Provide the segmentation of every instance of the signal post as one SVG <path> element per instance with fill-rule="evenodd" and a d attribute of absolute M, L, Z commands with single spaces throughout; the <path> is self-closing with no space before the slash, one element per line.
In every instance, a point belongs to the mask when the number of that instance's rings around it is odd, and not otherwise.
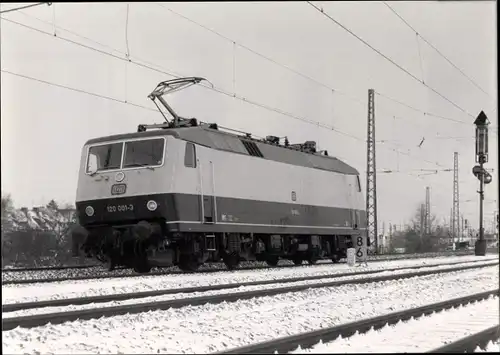
<path fill-rule="evenodd" d="M 486 253 L 486 241 L 484 237 L 483 215 L 484 185 L 488 184 L 492 181 L 492 177 L 483 167 L 488 160 L 488 126 L 489 122 L 485 114 L 482 110 L 474 122 L 476 126 L 476 163 L 480 164 L 473 167 L 473 174 L 480 180 L 480 187 L 478 192 L 480 197 L 479 218 L 479 238 L 475 244 L 475 256 L 484 256 Z"/>

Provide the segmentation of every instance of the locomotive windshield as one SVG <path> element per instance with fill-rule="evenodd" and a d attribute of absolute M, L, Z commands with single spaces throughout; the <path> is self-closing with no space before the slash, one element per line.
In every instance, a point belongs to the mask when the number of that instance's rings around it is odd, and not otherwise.
<path fill-rule="evenodd" d="M 109 144 L 90 147 L 89 152 L 87 167 L 87 173 L 91 173 L 99 171 L 115 169 L 119 169 L 120 167 L 123 148 L 123 143 L 119 143 Z"/>
<path fill-rule="evenodd" d="M 161 138 L 159 139 L 154 139 L 130 141 L 100 145 L 90 147 L 86 170 L 87 174 L 92 174 L 98 171 L 112 170 L 137 167 L 149 167 L 162 165 L 164 150 L 165 139 Z"/>
<path fill-rule="evenodd" d="M 154 166 L 161 165 L 162 163 L 164 147 L 164 139 L 153 139 L 151 140 L 146 140 L 126 142 L 125 145 L 125 153 L 123 164 L 123 168 L 146 166 Z"/>

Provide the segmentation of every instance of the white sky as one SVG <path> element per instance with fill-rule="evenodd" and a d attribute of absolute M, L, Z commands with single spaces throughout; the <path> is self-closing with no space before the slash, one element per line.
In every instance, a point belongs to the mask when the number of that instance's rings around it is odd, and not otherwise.
<path fill-rule="evenodd" d="M 17 207 L 45 204 L 52 198 L 62 202 L 74 202 L 81 147 L 88 138 L 134 131 L 139 123 L 161 123 L 163 119 L 147 96 L 159 82 L 173 77 L 135 64 L 142 63 L 168 73 L 205 77 L 219 89 L 302 118 L 322 123 L 359 138 L 354 139 L 201 87 L 192 87 L 168 98 L 179 114 L 266 136 L 288 136 L 292 144 L 315 139 L 320 147 L 357 168 L 362 174 L 363 191 L 366 180 L 366 145 L 367 97 L 370 89 L 423 111 L 460 121 L 464 124 L 423 114 L 376 94 L 376 133 L 377 145 L 377 171 L 399 169 L 399 173 L 377 175 L 379 230 L 383 223 L 405 223 L 425 198 L 425 186 L 431 186 L 431 210 L 440 218 L 449 218 L 452 205 L 452 171 L 420 176 L 418 169 L 444 169 L 453 167 L 453 152 L 459 152 L 460 210 L 475 226 L 478 222 L 478 182 L 471 172 L 474 163 L 474 118 L 483 109 L 491 120 L 489 169 L 494 169 L 494 180 L 486 189 L 485 214 L 488 228 L 498 201 L 496 26 L 496 3 L 492 1 L 448 2 L 388 2 L 390 6 L 424 37 L 488 93 L 482 92 L 414 33 L 383 2 L 314 2 L 328 14 L 417 77 L 471 114 L 464 113 L 384 59 L 305 2 L 130 3 L 127 28 L 127 3 L 53 3 L 1 15 L 1 141 L 2 193 L 11 193 Z M 140 105 L 144 108 L 96 97 L 15 76 L 4 71 L 19 74 Z M 65 38 L 124 59 L 127 49 L 126 32 L 132 64 L 69 42 Z M 1 5 L 2 11 L 24 5 L 10 3 Z M 315 80 L 307 79 L 283 67 L 288 67 Z M 191 20 L 215 31 L 227 39 L 199 26 Z M 33 29 L 4 20 L 21 23 Z M 423 136 L 426 141 L 418 148 Z"/>

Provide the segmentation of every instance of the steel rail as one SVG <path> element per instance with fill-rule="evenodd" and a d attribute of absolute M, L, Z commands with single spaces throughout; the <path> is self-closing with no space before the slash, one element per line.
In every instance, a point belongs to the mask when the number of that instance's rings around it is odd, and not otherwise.
<path fill-rule="evenodd" d="M 77 269 L 84 269 L 96 267 L 102 268 L 104 264 L 93 264 L 91 265 L 75 265 L 57 266 L 35 267 L 29 267 L 11 268 L 13 269 L 6 268 L 2 268 L 0 272 L 4 273 L 27 272 L 33 271 L 35 272 L 54 271 Z M 382 260 L 386 256 L 390 257 L 393 256 L 424 257 L 434 257 L 433 254 L 437 254 L 437 257 L 444 256 L 453 255 L 451 256 L 460 255 L 465 255 L 472 254 L 472 251 L 464 250 L 460 250 L 456 251 L 431 252 L 427 253 L 391 253 L 374 255 L 370 255 L 369 258 L 378 258 L 370 261 L 378 260 L 379 256 Z M 121 267 L 117 267 L 118 270 Z"/>
<path fill-rule="evenodd" d="M 21 310 L 48 307 L 58 307 L 72 305 L 78 305 L 94 303 L 100 303 L 166 295 L 171 294 L 184 293 L 205 292 L 242 287 L 283 283 L 290 283 L 297 282 L 339 278 L 353 276 L 368 275 L 386 272 L 391 272 L 412 269 L 418 269 L 444 266 L 450 266 L 460 264 L 485 262 L 482 260 L 475 260 L 468 262 L 457 262 L 442 264 L 435 264 L 414 266 L 358 272 L 351 272 L 332 274 L 316 275 L 278 279 L 254 281 L 235 283 L 204 286 L 189 287 L 164 290 L 143 291 L 139 292 L 125 293 L 71 298 L 41 301 L 12 303 L 2 305 L 2 312 L 9 312 Z"/>
<path fill-rule="evenodd" d="M 178 270 L 165 271 L 159 270 L 161 271 L 156 271 L 145 274 L 114 274 L 92 275 L 88 275 L 65 277 L 55 277 L 34 279 L 10 280 L 2 281 L 2 285 L 11 285 L 39 283 L 47 283 L 69 281 L 75 281 L 100 279 L 115 278 L 127 278 L 134 277 L 155 276 L 166 275 L 187 274 L 190 272 L 185 272 Z M 413 257 L 401 258 L 393 258 L 368 260 L 368 263 L 372 263 L 397 260 L 408 260 L 424 258 L 450 257 L 457 256 L 462 256 L 471 254 L 473 252 L 469 252 L 466 254 L 448 254 L 428 256 L 421 254 L 419 254 Z M 263 266 L 251 266 L 238 268 L 234 270 L 218 269 L 200 270 L 193 273 L 224 273 L 235 272 L 243 270 L 251 270 L 272 269 L 277 268 L 265 265 Z M 331 262 L 330 262 L 313 265 L 302 265 L 302 267 L 314 267 L 323 265 L 334 264 Z M 282 265 L 277 267 L 278 268 L 301 267 L 301 265 L 296 265 L 290 264 L 288 265 Z"/>
<path fill-rule="evenodd" d="M 13 269 L 6 268 L 2 268 L 1 272 L 4 273 L 27 272 L 33 271 L 37 272 L 50 271 L 55 271 L 75 269 L 86 269 L 94 267 L 102 267 L 102 265 L 98 264 L 94 264 L 92 265 L 75 265 L 71 266 L 67 265 L 63 266 L 57 266 L 37 267 L 33 267 L 11 268 Z"/>
<path fill-rule="evenodd" d="M 310 348 L 319 343 L 320 340 L 325 343 L 335 340 L 339 336 L 346 338 L 358 333 L 366 333 L 371 329 L 378 330 L 386 325 L 390 325 L 413 318 L 415 318 L 435 312 L 456 307 L 478 301 L 486 299 L 492 295 L 499 295 L 499 289 L 498 289 L 449 300 L 424 306 L 407 310 L 396 312 L 358 321 L 290 336 L 275 339 L 246 346 L 235 348 L 220 352 L 214 354 L 271 354 L 275 352 L 282 353 L 286 353 L 295 350 L 299 345 L 303 349 Z"/>
<path fill-rule="evenodd" d="M 500 326 L 496 325 L 485 330 L 471 335 L 463 338 L 451 343 L 435 349 L 428 352 L 431 353 L 455 353 L 474 352 L 477 346 L 483 349 L 491 341 L 496 340 L 500 338 Z"/>
<path fill-rule="evenodd" d="M 108 317 L 129 314 L 135 314 L 143 312 L 202 305 L 210 303 L 217 304 L 224 302 L 233 302 L 258 297 L 271 296 L 291 292 L 300 292 L 308 289 L 334 287 L 351 284 L 362 284 L 424 276 L 434 274 L 440 274 L 471 269 L 475 269 L 498 265 L 498 261 L 494 263 L 425 271 L 393 275 L 384 275 L 384 276 L 335 281 L 322 283 L 290 286 L 260 290 L 239 292 L 205 296 L 160 301 L 89 309 L 15 317 L 8 317 L 2 319 L 3 330 L 10 330 L 18 327 L 31 328 L 44 325 L 49 323 L 54 324 L 59 324 L 70 321 L 95 319 L 103 317 Z"/>

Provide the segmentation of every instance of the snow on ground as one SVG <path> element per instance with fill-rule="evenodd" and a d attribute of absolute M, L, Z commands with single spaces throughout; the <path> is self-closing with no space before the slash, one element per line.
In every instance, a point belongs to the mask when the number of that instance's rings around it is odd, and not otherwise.
<path fill-rule="evenodd" d="M 305 277 L 313 275 L 332 275 L 340 273 L 374 270 L 384 270 L 390 268 L 443 264 L 453 262 L 459 262 L 478 261 L 478 256 L 458 256 L 456 257 L 428 258 L 408 260 L 396 260 L 373 263 L 357 267 L 350 267 L 346 264 L 328 264 L 309 267 L 279 268 L 272 268 L 257 270 L 238 270 L 230 272 L 216 273 L 206 273 L 146 276 L 140 277 L 117 279 L 106 279 L 54 282 L 54 283 L 8 285 L 2 285 L 2 304 L 91 296 L 146 291 L 154 290 L 193 287 L 221 284 L 268 280 L 279 280 L 284 278 Z M 498 260 L 498 256 L 482 256 L 482 260 Z"/>
<path fill-rule="evenodd" d="M 488 342 L 484 348 L 484 349 L 479 348 L 481 347 L 476 347 L 475 351 L 473 352 L 489 352 L 496 353 L 500 352 L 500 338 L 496 340 Z"/>
<path fill-rule="evenodd" d="M 487 300 L 440 312 L 384 327 L 375 331 L 373 329 L 365 333 L 354 335 L 345 339 L 339 338 L 331 342 L 318 344 L 308 349 L 299 348 L 289 353 L 390 353 L 427 352 L 463 338 L 474 334 L 499 324 L 499 297 L 491 297 Z"/>
<path fill-rule="evenodd" d="M 374 283 L 370 284 L 311 289 L 305 291 L 251 299 L 231 303 L 211 304 L 112 317 L 25 329 L 19 328 L 1 333 L 4 353 L 64 353 L 68 354 L 99 353 L 207 353 L 313 330 L 416 307 L 449 299 L 464 296 L 497 288 L 499 275 L 498 266 L 488 268 Z"/>
<path fill-rule="evenodd" d="M 279 283 L 267 285 L 244 286 L 232 289 L 221 290 L 201 292 L 179 293 L 160 296 L 149 297 L 132 299 L 120 301 L 116 301 L 97 303 L 92 303 L 81 305 L 74 305 L 54 307 L 49 307 L 29 309 L 2 313 L 2 319 L 21 316 L 78 310 L 98 308 L 134 304 L 150 302 L 154 302 L 194 297 L 214 295 L 253 291 L 260 290 L 311 284 L 325 283 L 364 278 L 373 278 L 382 276 L 404 274 L 410 272 L 422 272 L 431 270 L 448 269 L 459 266 L 476 265 L 478 263 L 464 263 L 459 265 L 449 266 L 445 265 L 434 267 L 427 267 L 419 269 L 407 269 L 395 271 L 382 271 L 376 274 L 348 276 L 337 278 L 331 278 L 319 280 L 312 280 L 289 283 Z"/>

